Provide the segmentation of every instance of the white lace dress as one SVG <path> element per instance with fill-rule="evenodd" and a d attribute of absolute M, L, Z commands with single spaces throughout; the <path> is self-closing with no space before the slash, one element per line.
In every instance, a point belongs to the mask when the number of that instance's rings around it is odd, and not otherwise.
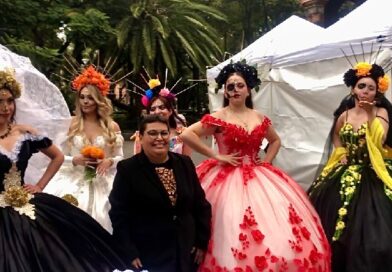
<path fill-rule="evenodd" d="M 105 152 L 105 158 L 111 158 L 114 162 L 108 172 L 103 176 L 98 175 L 90 181 L 85 179 L 85 167 L 81 166 L 73 166 L 72 161 L 73 156 L 79 155 L 82 148 L 86 146 L 82 136 L 76 135 L 73 140 L 70 150 L 65 152 L 65 160 L 62 166 L 56 175 L 46 187 L 44 192 L 52 194 L 61 197 L 67 194 L 73 195 L 78 201 L 78 207 L 85 211 L 89 214 L 103 226 L 107 230 L 111 233 L 112 229 L 111 222 L 108 213 L 110 206 L 108 196 L 111 190 L 116 170 L 116 166 L 119 161 L 123 159 L 123 137 L 118 133 L 114 147 L 107 145 L 104 136 L 97 136 L 92 145 L 102 148 Z"/>

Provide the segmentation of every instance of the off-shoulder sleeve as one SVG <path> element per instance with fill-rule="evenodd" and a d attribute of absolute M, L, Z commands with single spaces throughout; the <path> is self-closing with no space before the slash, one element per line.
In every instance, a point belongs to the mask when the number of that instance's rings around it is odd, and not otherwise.
<path fill-rule="evenodd" d="M 266 128 L 270 127 L 272 124 L 272 122 L 270 118 L 265 115 L 264 114 L 264 118 L 262 122 L 263 126 Z"/>
<path fill-rule="evenodd" d="M 205 114 L 202 118 L 200 122 L 201 122 L 203 126 L 210 127 L 220 127 L 224 126 L 225 122 L 224 121 L 214 117 L 213 116 L 209 114 Z"/>
<path fill-rule="evenodd" d="M 39 152 L 40 149 L 44 149 L 50 147 L 52 144 L 52 140 L 45 136 L 39 135 L 28 134 L 30 133 L 26 134 L 26 139 L 29 141 L 32 153 L 35 153 Z"/>

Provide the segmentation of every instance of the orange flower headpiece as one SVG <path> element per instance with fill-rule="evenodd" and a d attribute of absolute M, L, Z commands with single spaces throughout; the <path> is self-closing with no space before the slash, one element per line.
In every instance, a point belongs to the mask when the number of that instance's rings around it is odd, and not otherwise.
<path fill-rule="evenodd" d="M 344 83 L 349 87 L 354 87 L 360 78 L 369 77 L 373 79 L 377 84 L 378 88 L 378 92 L 384 94 L 388 90 L 390 79 L 385 73 L 382 67 L 376 64 L 372 64 L 365 62 L 358 62 L 353 68 L 348 70 L 344 75 Z"/>
<path fill-rule="evenodd" d="M 110 82 L 103 74 L 99 72 L 91 65 L 90 65 L 82 71 L 82 73 L 77 76 L 72 82 L 72 86 L 75 90 L 79 91 L 87 85 L 93 85 L 97 87 L 101 93 L 101 94 L 105 96 L 109 93 L 110 87 Z"/>

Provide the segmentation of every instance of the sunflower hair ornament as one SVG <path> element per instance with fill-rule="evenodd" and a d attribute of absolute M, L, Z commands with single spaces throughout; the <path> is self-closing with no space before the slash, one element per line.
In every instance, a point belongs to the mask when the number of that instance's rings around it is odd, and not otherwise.
<path fill-rule="evenodd" d="M 246 60 L 242 60 L 234 63 L 232 62 L 223 67 L 219 74 L 218 75 L 215 79 L 215 80 L 217 84 L 216 93 L 225 84 L 230 75 L 234 73 L 238 73 L 242 75 L 247 85 L 250 89 L 257 88 L 254 90 L 258 91 L 258 87 L 261 83 L 261 81 L 258 77 L 256 68 L 247 64 L 246 65 Z"/>
<path fill-rule="evenodd" d="M 155 97 L 163 97 L 167 99 L 170 103 L 174 103 L 176 96 L 184 92 L 198 84 L 196 83 L 176 93 L 172 92 L 172 91 L 181 80 L 182 78 L 178 79 L 177 81 L 170 89 L 166 86 L 167 82 L 167 77 L 168 71 L 166 68 L 165 75 L 165 81 L 163 86 L 157 74 L 156 78 L 152 78 L 144 67 L 143 68 L 149 79 L 148 81 L 141 73 L 141 76 L 149 88 L 144 89 L 133 82 L 128 80 L 130 83 L 143 92 L 143 94 L 137 93 L 142 96 L 141 101 L 142 105 L 147 108 L 151 101 Z"/>
<path fill-rule="evenodd" d="M 0 70 L 0 89 L 4 89 L 9 90 L 14 98 L 19 98 L 21 95 L 21 85 L 16 81 L 15 74 L 15 70 L 11 69 L 6 69 L 4 70 Z"/>

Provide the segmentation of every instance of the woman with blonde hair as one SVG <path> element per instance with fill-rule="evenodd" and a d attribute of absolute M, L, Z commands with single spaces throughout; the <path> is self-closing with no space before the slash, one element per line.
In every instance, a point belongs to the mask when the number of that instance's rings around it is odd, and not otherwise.
<path fill-rule="evenodd" d="M 16 124 L 14 118 L 17 111 L 17 100 L 21 95 L 22 88 L 16 80 L 15 76 L 11 71 L 0 71 L 0 234 L 0 271 L 17 271 L 32 272 L 54 271 L 63 272 L 68 271 L 89 272 L 102 271 L 109 272 L 117 269 L 124 270 L 132 264 L 123 255 L 109 233 L 87 214 L 69 203 L 57 197 L 42 192 L 52 177 L 60 167 L 64 157 L 60 150 L 54 145 L 50 139 L 37 132 L 33 127 L 26 130 L 27 126 Z M 42 176 L 35 176 L 36 181 L 25 179 L 25 172 L 28 165 L 33 159 L 31 155 L 41 152 L 51 160 Z"/>
<path fill-rule="evenodd" d="M 108 195 L 111 190 L 116 168 L 117 162 L 123 159 L 123 138 L 118 124 L 112 120 L 111 115 L 113 111 L 110 101 L 106 96 L 109 90 L 110 82 L 100 73 L 90 66 L 74 79 L 72 84 L 74 89 L 79 93 L 76 102 L 75 115 L 72 120 L 70 125 L 66 147 L 64 149 L 65 156 L 65 161 L 59 172 L 54 178 L 53 182 L 47 187 L 46 192 L 54 194 L 61 197 L 65 195 L 72 195 L 77 201 L 79 207 L 88 213 L 110 232 L 112 231 L 111 223 L 108 214 L 110 207 L 108 200 Z"/>

